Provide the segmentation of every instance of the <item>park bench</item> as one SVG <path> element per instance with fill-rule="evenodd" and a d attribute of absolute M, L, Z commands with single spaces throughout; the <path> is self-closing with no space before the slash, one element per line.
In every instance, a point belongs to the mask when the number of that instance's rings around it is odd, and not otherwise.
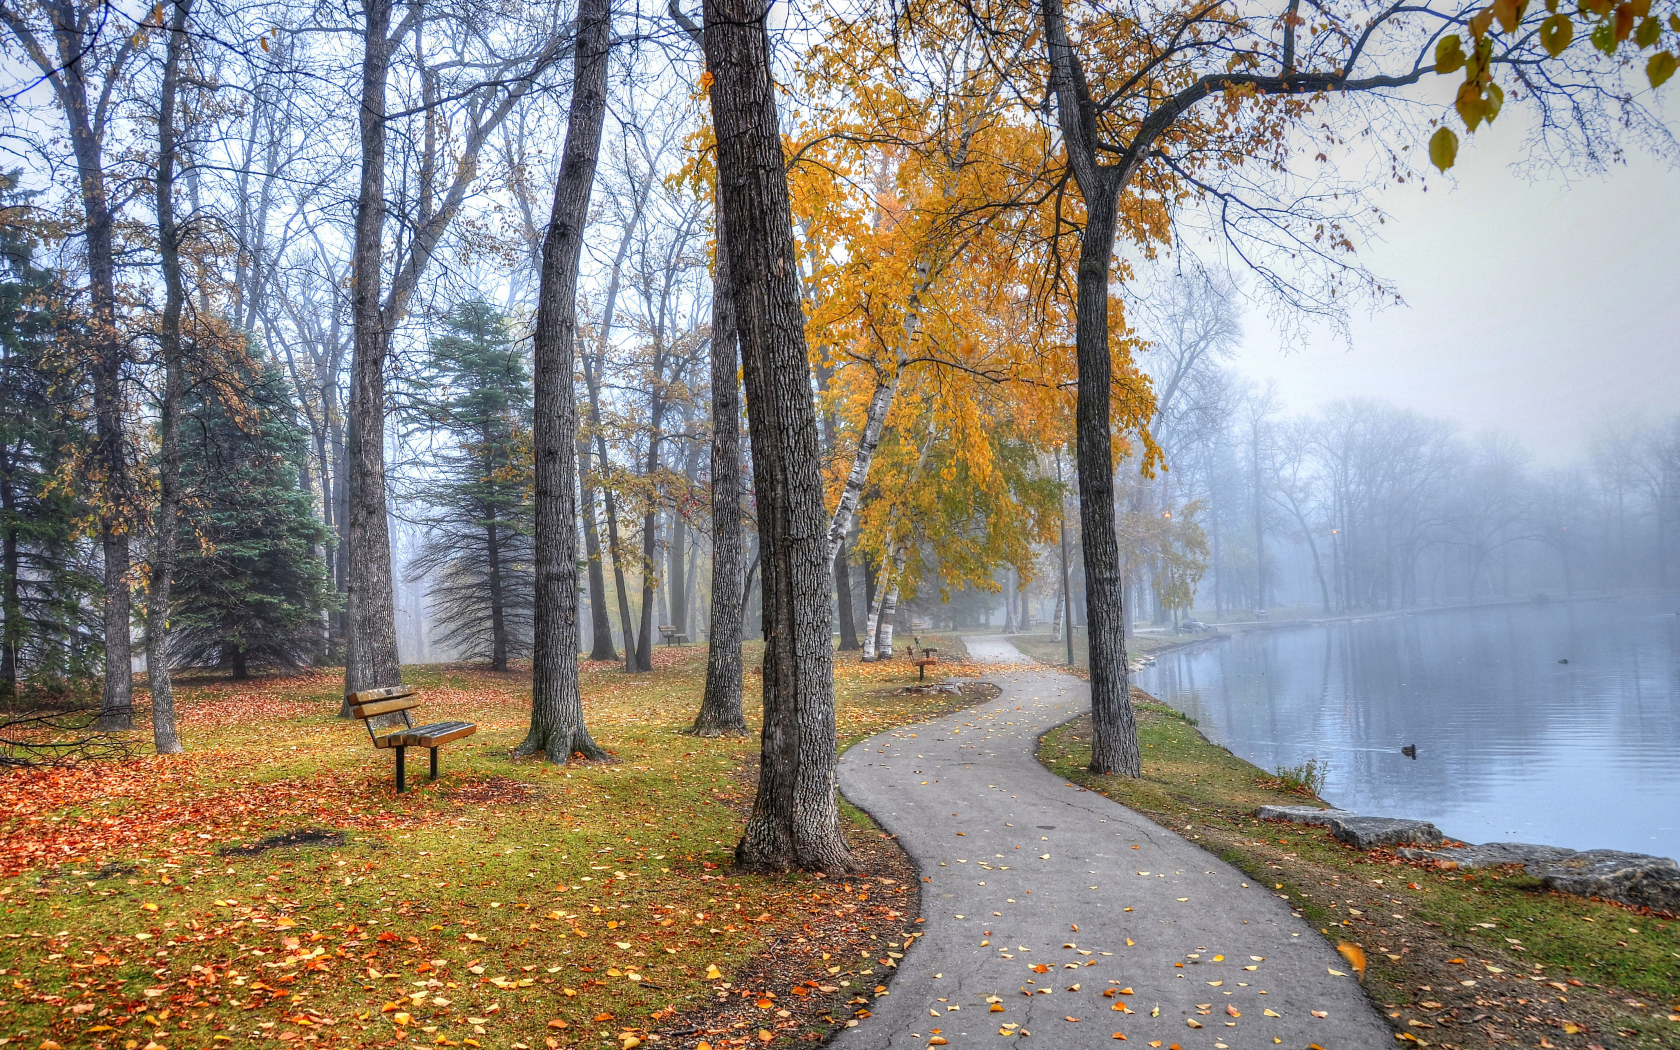
<path fill-rule="evenodd" d="M 430 751 L 430 779 L 436 780 L 438 773 L 437 749 L 442 744 L 472 735 L 478 728 L 475 723 L 454 721 L 414 726 L 408 712 L 419 706 L 413 688 L 400 686 L 355 692 L 348 696 L 352 717 L 363 720 L 375 749 L 394 749 L 396 761 L 396 790 L 400 793 L 405 790 L 405 761 L 407 747 L 427 747 Z M 387 720 L 377 727 L 375 719 Z"/>
<path fill-rule="evenodd" d="M 659 629 L 667 645 L 676 644 L 680 645 L 685 644 L 689 641 L 687 634 L 680 631 L 673 625 L 662 625 Z"/>
<path fill-rule="evenodd" d="M 926 669 L 938 663 L 937 658 L 934 654 L 939 650 L 931 647 L 926 647 L 922 650 L 924 655 L 920 658 L 914 658 L 915 647 L 911 646 L 910 652 L 918 669 L 918 681 L 925 680 Z"/>

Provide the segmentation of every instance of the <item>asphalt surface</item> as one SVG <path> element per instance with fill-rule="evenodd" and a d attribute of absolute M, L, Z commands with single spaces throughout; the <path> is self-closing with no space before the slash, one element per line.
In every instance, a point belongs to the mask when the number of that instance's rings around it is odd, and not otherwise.
<path fill-rule="evenodd" d="M 994 676 L 1001 698 L 931 723 L 894 730 L 851 748 L 841 758 L 839 774 L 843 794 L 896 836 L 923 876 L 921 937 L 907 950 L 882 944 L 881 960 L 902 953 L 889 994 L 873 999 L 870 1016 L 837 1037 L 841 1050 L 928 1047 L 936 1034 L 954 1048 L 998 1045 L 999 1039 L 1029 1037 L 1033 1045 L 1060 1048 L 1116 1047 L 1119 1032 L 1133 1045 L 1192 1050 L 1247 1050 L 1278 1046 L 1332 1050 L 1393 1047 L 1395 1039 L 1340 956 L 1277 895 L 1188 840 L 1097 793 L 1084 791 L 1050 774 L 1035 758 L 1037 736 L 1089 709 L 1087 683 L 1056 671 L 1026 668 Z M 1025 662 L 1000 638 L 967 640 L 972 655 L 983 660 Z M 871 977 L 852 988 L 872 996 Z M 890 971 L 877 962 L 873 980 Z"/>

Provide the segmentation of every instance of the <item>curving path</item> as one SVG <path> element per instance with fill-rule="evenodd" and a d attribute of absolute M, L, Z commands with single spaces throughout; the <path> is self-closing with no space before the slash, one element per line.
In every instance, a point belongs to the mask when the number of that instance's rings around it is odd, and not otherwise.
<path fill-rule="evenodd" d="M 890 992 L 872 1004 L 873 1016 L 838 1036 L 841 1050 L 927 1047 L 936 1033 L 954 1048 L 997 1045 L 1004 1032 L 1056 1050 L 1118 1046 L 1114 1032 L 1139 1047 L 1178 1044 L 1185 1050 L 1248 1050 L 1281 1045 L 1296 1050 L 1315 1044 L 1327 1050 L 1393 1047 L 1394 1036 L 1362 992 L 1340 957 L 1280 899 L 1185 838 L 1102 796 L 1065 783 L 1037 763 L 1036 737 L 1089 708 L 1087 683 L 1054 670 L 1022 668 L 990 679 L 1004 691 L 999 699 L 926 724 L 891 731 L 847 750 L 838 767 L 842 792 L 898 838 L 923 875 L 923 936 L 902 961 Z M 993 662 L 1030 662 L 1002 638 L 968 639 L 972 655 Z M 1109 987 L 1132 992 L 1103 998 Z"/>

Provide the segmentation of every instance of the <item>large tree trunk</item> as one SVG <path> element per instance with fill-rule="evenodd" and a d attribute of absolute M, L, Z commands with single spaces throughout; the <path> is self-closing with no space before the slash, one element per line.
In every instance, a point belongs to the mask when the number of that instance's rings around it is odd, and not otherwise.
<path fill-rule="evenodd" d="M 708 640 L 707 677 L 701 706 L 690 733 L 702 736 L 745 735 L 748 731 L 742 707 L 742 669 L 743 571 L 739 421 L 741 407 L 737 367 L 739 359 L 737 331 L 723 227 L 720 220 L 713 278 L 711 372 L 711 511 L 713 543 L 711 618 Z"/>
<path fill-rule="evenodd" d="M 158 754 L 175 754 L 183 751 L 177 732 L 169 659 L 168 615 L 176 550 L 181 481 L 180 411 L 184 385 L 181 319 L 185 296 L 180 263 L 180 231 L 175 218 L 173 196 L 177 147 L 174 126 L 182 52 L 187 44 L 186 25 L 192 0 L 173 0 L 162 80 L 159 116 L 159 149 L 155 187 L 159 253 L 166 294 L 158 338 L 166 372 L 159 421 L 159 497 L 147 611 L 146 638 L 147 675 L 151 696 L 154 745 Z"/>
<path fill-rule="evenodd" d="M 566 763 L 575 753 L 588 761 L 608 758 L 585 728 L 578 682 L 577 637 L 576 497 L 574 463 L 577 434 L 577 409 L 574 384 L 578 269 L 605 114 L 610 45 L 610 0 L 580 0 L 574 56 L 573 96 L 549 226 L 544 239 L 537 322 L 534 339 L 536 568 L 532 721 L 530 731 L 515 753 L 524 756 L 543 754 L 550 762 Z"/>
<path fill-rule="evenodd" d="M 735 855 L 740 866 L 757 870 L 801 868 L 840 872 L 855 868 L 840 827 L 836 796 L 836 748 L 826 514 L 820 473 L 820 445 L 796 269 L 785 165 L 770 67 L 766 0 L 705 0 L 705 51 L 714 80 L 709 91 L 716 134 L 721 226 L 725 233 L 744 371 L 760 532 L 766 640 L 760 782 L 754 807 Z"/>
<path fill-rule="evenodd" d="M 387 131 L 385 115 L 388 69 L 396 42 L 389 34 L 393 0 L 362 0 L 366 23 L 360 112 L 361 171 L 354 234 L 352 303 L 355 341 L 346 454 L 347 462 L 347 653 L 345 693 L 400 685 L 401 675 L 396 636 L 390 545 L 383 467 L 384 409 L 384 369 L 390 334 L 382 304 L 383 272 L 384 174 Z M 340 713 L 348 717 L 348 701 Z"/>
<path fill-rule="evenodd" d="M 1093 723 L 1091 772 L 1141 777 L 1141 758 L 1130 692 L 1124 621 L 1125 613 L 1123 574 L 1116 533 L 1110 414 L 1111 361 L 1108 342 L 1108 273 L 1115 228 L 1117 194 L 1087 194 L 1087 218 L 1079 257 L 1076 347 L 1079 382 L 1076 406 L 1076 452 L 1087 603 L 1089 661 Z"/>
<path fill-rule="evenodd" d="M 1141 776 L 1141 760 L 1129 685 L 1124 626 L 1124 589 L 1115 523 L 1110 393 L 1112 365 L 1108 329 L 1109 271 L 1116 226 L 1118 198 L 1128 172 L 1098 165 L 1095 108 L 1068 35 L 1060 0 L 1043 0 L 1043 17 L 1053 93 L 1071 167 L 1085 203 L 1086 221 L 1081 235 L 1077 277 L 1076 358 L 1079 379 L 1076 406 L 1076 451 L 1087 603 L 1087 624 L 1093 729 L 1091 772 Z"/>

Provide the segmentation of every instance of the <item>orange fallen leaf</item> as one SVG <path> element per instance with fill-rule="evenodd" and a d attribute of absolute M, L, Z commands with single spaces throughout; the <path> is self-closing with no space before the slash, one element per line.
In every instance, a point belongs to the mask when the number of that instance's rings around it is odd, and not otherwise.
<path fill-rule="evenodd" d="M 1226 1011 L 1229 1016 L 1236 1017 L 1240 1017 L 1241 1013 L 1231 1004 L 1227 1004 Z"/>
<path fill-rule="evenodd" d="M 1124 1041 L 1127 1037 L 1123 1033 L 1115 1032 L 1112 1037 L 1113 1039 L 1118 1040 Z"/>
<path fill-rule="evenodd" d="M 1366 958 L 1362 948 L 1354 943 L 1343 941 L 1337 944 L 1337 950 L 1348 962 L 1362 981 L 1366 970 Z"/>
<path fill-rule="evenodd" d="M 1311 1015 L 1317 1018 L 1327 1018 L 1327 1011 L 1312 1010 Z"/>

